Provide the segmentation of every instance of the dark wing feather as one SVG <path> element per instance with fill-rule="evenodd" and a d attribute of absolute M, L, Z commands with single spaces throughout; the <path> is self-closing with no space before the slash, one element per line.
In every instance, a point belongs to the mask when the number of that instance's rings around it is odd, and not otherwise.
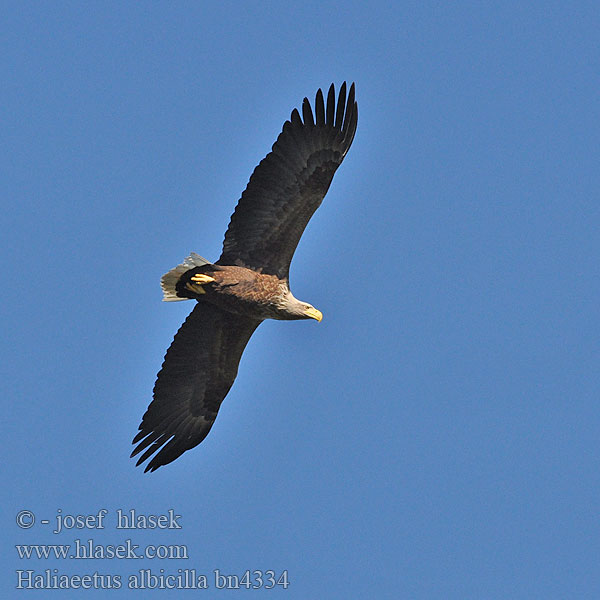
<path fill-rule="evenodd" d="M 175 460 L 184 452 L 198 445 L 208 434 L 214 422 L 221 403 L 235 380 L 241 355 L 247 343 L 260 321 L 223 311 L 212 305 L 198 303 L 177 333 L 166 355 L 154 388 L 154 398 L 143 417 L 139 432 L 132 442 L 138 446 L 133 450 L 132 457 L 145 450 L 136 466 L 155 454 L 144 470 L 152 471 Z"/>
<path fill-rule="evenodd" d="M 254 270 L 287 278 L 291 260 L 300 238 L 309 220 L 324 198 L 336 170 L 341 163 L 353 140 L 356 130 L 358 113 L 353 83 L 346 98 L 346 83 L 341 86 L 336 106 L 335 90 L 332 83 L 328 93 L 326 106 L 320 89 L 316 95 L 314 116 L 308 99 L 304 99 L 302 110 L 303 120 L 295 108 L 271 151 L 255 169 L 232 216 L 225 238 L 222 254 L 217 264 L 245 266 Z"/>

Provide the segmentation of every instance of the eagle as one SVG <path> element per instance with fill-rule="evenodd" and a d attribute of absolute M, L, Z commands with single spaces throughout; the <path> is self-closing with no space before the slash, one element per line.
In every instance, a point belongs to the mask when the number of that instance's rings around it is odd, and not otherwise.
<path fill-rule="evenodd" d="M 320 205 L 355 136 L 358 115 L 354 83 L 347 91 L 345 81 L 336 95 L 333 83 L 329 88 L 325 102 L 321 88 L 317 91 L 313 110 L 308 99 L 304 97 L 301 113 L 295 108 L 270 151 L 255 169 L 235 209 L 226 232 L 221 256 L 214 264 L 194 253 L 160 279 L 165 301 L 195 300 L 195 306 L 177 333 L 165 356 L 154 387 L 153 396 L 132 443 L 137 444 L 130 456 L 140 455 L 136 467 L 152 456 L 144 471 L 151 472 L 175 460 L 183 453 L 201 443 L 210 431 L 221 404 L 235 380 L 242 353 L 254 331 L 266 319 L 290 320 L 311 319 L 321 321 L 322 313 L 309 303 L 296 299 L 289 288 L 289 268 L 294 252 L 310 218 Z"/>

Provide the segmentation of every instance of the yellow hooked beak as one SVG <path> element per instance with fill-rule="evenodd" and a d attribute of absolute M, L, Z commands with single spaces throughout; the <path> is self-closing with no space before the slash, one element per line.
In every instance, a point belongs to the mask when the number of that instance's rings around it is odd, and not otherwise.
<path fill-rule="evenodd" d="M 307 316 L 316 320 L 320 323 L 323 317 L 323 316 L 321 312 L 315 308 L 311 307 L 306 310 L 305 313 Z"/>

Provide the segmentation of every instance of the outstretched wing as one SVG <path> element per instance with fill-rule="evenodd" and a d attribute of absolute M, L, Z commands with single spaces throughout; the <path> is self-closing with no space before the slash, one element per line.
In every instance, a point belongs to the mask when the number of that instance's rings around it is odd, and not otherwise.
<path fill-rule="evenodd" d="M 221 403 L 234 382 L 243 350 L 260 321 L 222 311 L 213 305 L 198 303 L 179 330 L 166 354 L 154 388 L 154 398 L 143 417 L 139 432 L 132 442 L 138 445 L 132 453 L 132 457 L 145 450 L 136 466 L 155 454 L 144 471 L 152 471 L 178 458 L 181 454 L 202 442 L 209 432 L 214 422 Z"/>
<path fill-rule="evenodd" d="M 316 93 L 314 118 L 309 101 L 305 98 L 302 107 L 303 120 L 295 108 L 269 153 L 255 169 L 232 216 L 225 238 L 222 254 L 217 264 L 242 266 L 283 278 L 288 277 L 290 263 L 300 238 L 311 216 L 321 203 L 330 185 L 334 174 L 347 152 L 355 135 L 358 113 L 353 83 L 346 98 L 346 83 L 341 88 L 336 102 L 334 86 L 329 87 L 326 106 L 321 89 Z"/>

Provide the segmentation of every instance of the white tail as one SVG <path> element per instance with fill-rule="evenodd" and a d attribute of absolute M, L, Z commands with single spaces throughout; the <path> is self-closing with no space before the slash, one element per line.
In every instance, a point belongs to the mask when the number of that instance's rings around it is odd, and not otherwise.
<path fill-rule="evenodd" d="M 169 271 L 161 277 L 161 285 L 163 292 L 163 301 L 181 301 L 190 299 L 188 298 L 177 297 L 176 286 L 182 275 L 189 270 L 206 264 L 210 264 L 210 262 L 199 255 L 192 252 L 183 262 Z"/>

